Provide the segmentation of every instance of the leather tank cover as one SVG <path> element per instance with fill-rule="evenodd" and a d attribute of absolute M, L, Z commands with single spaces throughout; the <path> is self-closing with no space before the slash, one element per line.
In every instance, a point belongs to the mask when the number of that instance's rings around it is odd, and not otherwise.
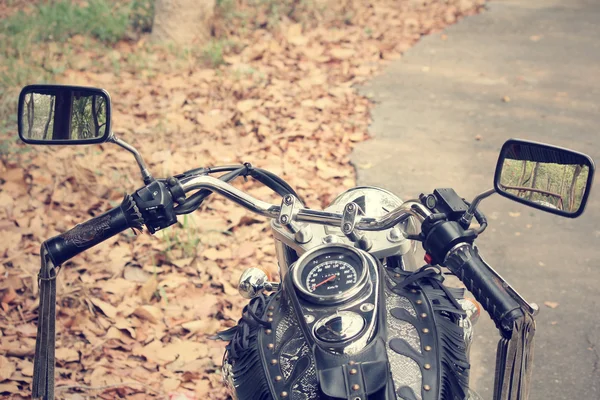
<path fill-rule="evenodd" d="M 378 330 L 375 336 L 363 350 L 355 355 L 333 354 L 316 346 L 301 327 L 292 303 L 295 299 L 280 292 L 272 296 L 258 317 L 270 323 L 270 327 L 262 326 L 256 327 L 256 335 L 252 335 L 246 351 L 255 355 L 238 354 L 237 358 L 251 359 L 253 364 L 238 370 L 246 372 L 253 367 L 252 379 L 239 379 L 233 374 L 238 400 L 358 400 L 463 400 L 468 398 L 468 385 L 469 367 L 463 329 L 457 324 L 465 314 L 449 296 L 461 299 L 464 290 L 441 287 L 442 274 L 424 273 L 422 279 L 410 280 L 410 273 L 380 267 L 380 276 L 382 280 Z M 263 388 L 258 392 L 246 385 Z M 225 360 L 235 365 L 236 360 Z"/>

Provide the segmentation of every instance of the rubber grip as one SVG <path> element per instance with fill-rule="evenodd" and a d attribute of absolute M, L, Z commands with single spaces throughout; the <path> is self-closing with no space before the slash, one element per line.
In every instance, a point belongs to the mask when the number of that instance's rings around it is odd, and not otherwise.
<path fill-rule="evenodd" d="M 78 254 L 102 242 L 131 227 L 139 228 L 140 224 L 137 218 L 139 213 L 130 196 L 126 196 L 121 205 L 108 211 L 103 214 L 76 226 L 72 229 L 62 234 L 49 239 L 44 244 L 55 266 L 58 266 Z"/>
<path fill-rule="evenodd" d="M 506 334 L 512 333 L 513 323 L 524 315 L 523 311 L 517 301 L 513 299 L 504 287 L 502 283 L 490 269 L 486 263 L 481 259 L 476 249 L 469 244 L 465 244 L 451 251 L 445 261 L 445 266 L 460 279 L 482 305 L 500 330 Z"/>

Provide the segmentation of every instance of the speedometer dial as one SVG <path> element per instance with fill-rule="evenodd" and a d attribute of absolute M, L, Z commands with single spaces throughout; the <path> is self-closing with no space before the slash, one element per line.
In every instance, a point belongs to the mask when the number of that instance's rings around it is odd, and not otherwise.
<path fill-rule="evenodd" d="M 359 293 L 365 285 L 367 276 L 367 263 L 365 257 L 359 249 L 343 244 L 329 244 L 312 249 L 303 255 L 297 262 L 292 271 L 292 279 L 295 286 L 300 295 L 313 302 L 318 303 L 331 304 L 347 300 Z"/>
<path fill-rule="evenodd" d="M 306 286 L 309 292 L 318 295 L 340 294 L 356 285 L 358 279 L 356 270 L 349 262 L 333 260 L 331 261 L 325 261 L 312 268 L 308 273 L 306 280 Z"/>

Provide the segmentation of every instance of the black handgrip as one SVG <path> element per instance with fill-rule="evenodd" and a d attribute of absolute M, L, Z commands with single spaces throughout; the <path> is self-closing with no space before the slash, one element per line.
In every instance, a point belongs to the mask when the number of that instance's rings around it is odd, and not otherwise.
<path fill-rule="evenodd" d="M 72 229 L 62 234 L 49 239 L 43 244 L 47 250 L 48 254 L 56 266 L 60 265 L 76 255 L 92 247 L 129 228 L 136 228 L 141 229 L 143 221 L 140 213 L 136 205 L 131 196 L 126 196 L 120 206 L 108 211 L 103 214 L 76 226 Z"/>
<path fill-rule="evenodd" d="M 497 326 L 504 334 L 509 335 L 512 331 L 514 322 L 525 315 L 517 301 L 513 299 L 504 287 L 502 283 L 481 258 L 476 249 L 469 244 L 465 243 L 451 251 L 445 261 L 445 266 L 461 280 L 483 306 Z"/>

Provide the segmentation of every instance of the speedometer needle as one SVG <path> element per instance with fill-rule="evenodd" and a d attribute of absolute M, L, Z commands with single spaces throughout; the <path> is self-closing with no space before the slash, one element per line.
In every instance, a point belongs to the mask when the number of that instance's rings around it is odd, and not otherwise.
<path fill-rule="evenodd" d="M 336 275 L 332 275 L 318 284 L 316 284 L 313 288 L 313 290 L 322 285 L 326 283 L 335 279 L 336 277 Z"/>

